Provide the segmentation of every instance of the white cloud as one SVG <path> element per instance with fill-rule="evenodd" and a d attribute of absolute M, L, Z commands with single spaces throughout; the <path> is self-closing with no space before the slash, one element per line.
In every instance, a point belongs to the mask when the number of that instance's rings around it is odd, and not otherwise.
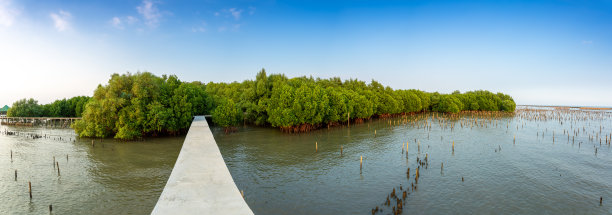
<path fill-rule="evenodd" d="M 16 16 L 19 15 L 19 11 L 17 9 L 13 8 L 11 0 L 0 0 L 0 24 L 1 26 L 10 27 L 14 22 Z"/>
<path fill-rule="evenodd" d="M 121 19 L 118 17 L 113 17 L 110 22 L 112 26 L 119 29 L 123 29 L 123 27 Z"/>
<path fill-rule="evenodd" d="M 593 43 L 594 42 L 590 40 L 586 41 L 588 40 L 584 40 L 583 39 L 582 44 L 589 45 Z"/>
<path fill-rule="evenodd" d="M 255 7 L 250 6 L 249 9 L 249 15 L 253 15 L 255 13 L 256 9 Z"/>
<path fill-rule="evenodd" d="M 70 29 L 70 21 L 72 17 L 71 13 L 61 10 L 57 13 L 51 13 L 50 16 L 52 19 L 54 23 L 55 28 L 59 31 L 61 32 Z"/>
<path fill-rule="evenodd" d="M 244 10 L 240 10 L 235 8 L 230 8 L 228 11 L 231 15 L 232 16 L 237 20 L 239 20 L 241 16 L 241 14 L 243 11 Z"/>
<path fill-rule="evenodd" d="M 124 29 L 126 25 L 132 25 L 138 22 L 138 19 L 134 17 L 130 16 L 124 17 L 126 18 L 116 17 L 116 16 L 112 18 L 111 19 L 109 22 L 114 28 L 120 29 Z"/>
<path fill-rule="evenodd" d="M 201 27 L 194 27 L 192 28 L 192 32 L 206 32 L 206 29 L 205 28 L 200 26 Z"/>
<path fill-rule="evenodd" d="M 206 32 L 207 29 L 206 28 L 207 23 L 205 22 L 201 22 L 203 23 L 199 26 L 192 27 L 192 32 Z"/>
<path fill-rule="evenodd" d="M 138 13 L 142 16 L 148 26 L 153 28 L 157 26 L 162 15 L 159 11 L 154 3 L 150 0 L 143 0 L 141 5 L 137 7 L 137 9 Z"/>
<path fill-rule="evenodd" d="M 138 22 L 138 19 L 134 17 L 130 16 L 128 16 L 124 19 L 126 20 L 124 21 L 130 25 L 134 24 L 134 23 Z"/>

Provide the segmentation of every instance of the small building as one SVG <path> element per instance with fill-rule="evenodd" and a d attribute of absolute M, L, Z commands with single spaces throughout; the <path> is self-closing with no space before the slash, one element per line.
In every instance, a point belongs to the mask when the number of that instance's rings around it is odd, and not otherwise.
<path fill-rule="evenodd" d="M 0 108 L 0 116 L 5 116 L 10 108 L 8 105 L 3 106 L 5 107 Z"/>

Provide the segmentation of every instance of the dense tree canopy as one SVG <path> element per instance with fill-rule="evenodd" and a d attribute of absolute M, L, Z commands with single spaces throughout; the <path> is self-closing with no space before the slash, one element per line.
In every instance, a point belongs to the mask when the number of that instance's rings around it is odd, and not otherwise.
<path fill-rule="evenodd" d="M 175 75 L 159 77 L 147 72 L 132 74 L 113 74 L 107 85 L 97 87 L 92 98 L 82 97 L 59 100 L 47 105 L 40 105 L 33 99 L 23 99 L 14 103 L 7 115 L 12 116 L 83 116 L 72 126 L 80 137 L 113 137 L 123 139 L 131 139 L 164 134 L 177 134 L 187 131 L 194 115 L 211 114 L 214 123 L 224 127 L 231 127 L 243 123 L 275 127 L 291 132 L 307 131 L 322 126 L 344 123 L 350 120 L 358 122 L 373 117 L 384 117 L 397 114 L 430 111 L 450 113 L 457 113 L 461 111 L 504 111 L 513 112 L 516 106 L 513 99 L 508 95 L 481 90 L 462 93 L 456 91 L 450 94 L 430 93 L 414 89 L 406 90 L 395 90 L 373 80 L 369 83 L 355 79 L 343 80 L 336 78 L 323 79 L 310 77 L 302 77 L 288 78 L 282 74 L 269 75 L 262 69 L 256 76 L 255 80 L 247 80 L 242 82 L 222 83 L 181 82 Z"/>
<path fill-rule="evenodd" d="M 268 75 L 263 70 L 257 74 L 255 81 L 249 80 L 239 83 L 209 83 L 206 87 L 206 92 L 209 96 L 207 102 L 208 112 L 213 114 L 213 120 L 223 126 L 232 126 L 244 121 L 258 125 L 267 125 L 280 128 L 287 131 L 306 131 L 327 124 L 342 123 L 348 120 L 358 120 L 370 118 L 376 116 L 386 116 L 395 114 L 426 111 L 432 111 L 450 113 L 457 113 L 461 111 L 506 111 L 513 112 L 516 105 L 510 96 L 500 93 L 496 94 L 482 90 L 463 93 L 456 91 L 451 94 L 429 93 L 418 90 L 394 90 L 375 81 L 368 84 L 362 81 L 351 79 L 344 81 L 338 78 L 323 79 L 308 77 L 298 77 L 290 79 L 281 74 Z M 238 109 L 241 114 L 235 114 Z M 218 107 L 224 108 L 219 111 Z"/>
<path fill-rule="evenodd" d="M 205 92 L 205 85 L 199 82 L 186 83 L 180 81 L 175 75 L 158 77 L 148 72 L 134 74 L 113 74 L 105 87 L 101 85 L 95 90 L 93 97 L 86 106 L 82 120 L 77 121 L 73 126 L 77 134 L 82 137 L 106 137 L 111 136 L 121 139 L 134 139 L 146 136 L 154 136 L 164 134 L 178 134 L 188 129 L 194 115 L 204 114 L 207 109 L 205 105 L 207 98 Z"/>
<path fill-rule="evenodd" d="M 39 105 L 37 101 L 31 98 L 26 100 L 26 99 L 19 100 L 14 103 L 12 108 L 9 109 L 7 116 L 16 117 L 81 117 L 81 115 L 87 102 L 89 101 L 90 97 L 84 96 L 79 96 L 68 99 L 57 100 L 52 103 L 43 105 Z"/>

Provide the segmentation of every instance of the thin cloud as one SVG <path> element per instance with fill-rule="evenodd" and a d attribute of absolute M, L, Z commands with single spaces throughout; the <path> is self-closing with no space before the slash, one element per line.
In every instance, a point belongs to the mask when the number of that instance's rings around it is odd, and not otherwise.
<path fill-rule="evenodd" d="M 192 27 L 192 32 L 199 33 L 206 32 L 207 30 L 206 25 L 207 27 L 207 23 L 206 22 L 202 22 L 202 24 L 198 26 Z"/>
<path fill-rule="evenodd" d="M 157 27 L 160 19 L 162 15 L 157 8 L 157 6 L 150 0 L 143 0 L 141 5 L 137 7 L 137 9 L 138 13 L 142 16 L 146 25 L 153 28 Z"/>
<path fill-rule="evenodd" d="M 138 19 L 132 16 L 128 16 L 125 18 L 125 22 L 130 25 L 134 24 L 139 21 L 138 20 Z"/>
<path fill-rule="evenodd" d="M 61 10 L 57 13 L 51 13 L 50 16 L 54 23 L 55 28 L 59 31 L 62 32 L 67 30 L 70 29 L 70 20 L 72 19 L 72 15 L 68 12 Z"/>
<path fill-rule="evenodd" d="M 589 45 L 593 43 L 593 41 L 589 40 L 584 40 L 583 39 L 582 44 Z"/>
<path fill-rule="evenodd" d="M 118 17 L 113 17 L 110 21 L 111 25 L 116 28 L 121 29 L 123 29 L 123 27 L 121 19 Z"/>
<path fill-rule="evenodd" d="M 15 17 L 19 15 L 20 12 L 12 6 L 12 1 L 10 0 L 0 0 L 0 25 L 3 26 L 8 27 L 12 26 L 15 20 Z"/>
<path fill-rule="evenodd" d="M 114 28 L 120 29 L 124 29 L 126 25 L 132 25 L 138 22 L 138 19 L 132 16 L 128 16 L 123 18 L 115 16 L 116 17 L 111 18 L 109 22 Z"/>
<path fill-rule="evenodd" d="M 223 9 L 220 11 L 214 13 L 214 16 L 218 16 L 216 17 L 223 15 L 223 17 L 233 17 L 236 21 L 240 20 L 244 11 L 243 9 L 235 8 L 230 8 L 228 9 Z M 249 10 L 249 14 L 251 15 L 254 13 L 254 9 L 256 8 L 250 7 Z"/>
<path fill-rule="evenodd" d="M 234 20 L 239 20 L 241 16 L 241 14 L 243 11 L 244 10 L 240 10 L 235 8 L 230 8 L 228 11 L 231 15 L 232 16 L 236 19 Z"/>

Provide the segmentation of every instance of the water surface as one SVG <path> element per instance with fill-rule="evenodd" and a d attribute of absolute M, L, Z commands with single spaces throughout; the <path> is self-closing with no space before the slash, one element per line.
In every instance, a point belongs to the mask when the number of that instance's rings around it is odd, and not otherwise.
<path fill-rule="evenodd" d="M 150 214 L 160 195 L 171 172 L 185 137 L 150 138 L 142 142 L 119 142 L 111 139 L 97 140 L 93 147 L 90 139 L 77 139 L 72 129 L 48 129 L 37 127 L 24 127 L 0 126 L 0 131 L 19 131 L 21 135 L 0 135 L 0 185 L 0 214 L 49 214 L 49 204 L 53 204 L 53 214 Z M 27 182 L 31 182 L 33 197 L 30 201 Z M 32 139 L 28 134 L 42 134 L 44 138 Z M 54 156 L 59 165 L 60 176 L 53 164 Z M 15 169 L 19 172 L 16 182 L 14 175 Z M 11 149 L 13 154 L 12 163 L 10 157 Z"/>
<path fill-rule="evenodd" d="M 307 134 L 285 134 L 276 129 L 246 126 L 231 134 L 225 134 L 222 128 L 214 128 L 213 133 L 236 184 L 245 194 L 247 203 L 256 214 L 371 214 L 371 210 L 377 206 L 383 210 L 382 214 L 391 214 L 392 208 L 382 205 L 394 187 L 400 193 L 400 184 L 404 191 L 413 184 L 418 159 L 428 158 L 428 166 L 420 168 L 420 176 L 416 190 L 410 189 L 403 208 L 407 214 L 612 214 L 612 156 L 603 136 L 612 133 L 611 113 L 592 114 L 559 112 L 552 109 L 542 109 L 546 112 L 529 111 L 514 116 L 492 117 L 463 116 L 459 119 L 434 120 L 430 115 L 427 122 L 431 129 L 425 128 L 425 119 L 411 116 L 406 124 L 399 118 L 367 121 L 362 124 L 318 130 Z M 598 140 L 590 140 L 588 136 L 597 134 L 604 142 L 601 146 Z M 401 150 L 409 141 L 408 158 Z M 363 168 L 360 172 L 360 156 L 363 156 Z M 407 168 L 412 168 L 408 177 Z M 603 196 L 603 205 L 598 203 Z M 341 145 L 344 152 L 340 156 Z"/>

